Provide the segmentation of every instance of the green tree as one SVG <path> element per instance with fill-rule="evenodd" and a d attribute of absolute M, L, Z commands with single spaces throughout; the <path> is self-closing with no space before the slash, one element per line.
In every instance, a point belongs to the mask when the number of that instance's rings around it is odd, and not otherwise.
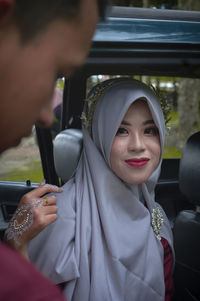
<path fill-rule="evenodd" d="M 178 100 L 179 127 L 178 131 L 179 135 L 179 146 L 182 147 L 186 139 L 193 133 L 197 131 L 200 125 L 199 117 L 200 97 L 200 79 L 180 79 L 179 83 Z M 200 10 L 200 0 L 178 0 L 178 5 L 179 9 L 186 10 Z"/>
<path fill-rule="evenodd" d="M 178 8 L 182 10 L 195 10 L 199 11 L 200 9 L 200 1 L 198 0 L 178 0 Z"/>

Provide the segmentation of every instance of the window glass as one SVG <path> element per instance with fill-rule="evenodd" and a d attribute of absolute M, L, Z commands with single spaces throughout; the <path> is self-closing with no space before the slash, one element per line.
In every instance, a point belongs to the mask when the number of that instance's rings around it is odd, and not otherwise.
<path fill-rule="evenodd" d="M 18 147 L 10 149 L 1 154 L 0 159 L 0 181 L 18 181 L 23 182 L 29 179 L 31 182 L 38 183 L 42 181 L 44 177 L 43 174 L 39 149 L 37 142 L 35 127 L 33 126 L 32 133 L 30 137 L 22 139 L 21 143 Z M 55 91 L 53 98 L 54 120 L 51 129 L 53 139 L 60 130 L 61 115 L 62 107 L 62 96 L 64 84 L 64 78 L 59 78 L 56 84 Z"/>
<path fill-rule="evenodd" d="M 57 81 L 57 83 L 54 91 L 53 100 L 54 119 L 53 123 L 51 127 L 51 132 L 53 140 L 60 131 L 61 126 L 62 108 L 62 103 L 64 84 L 64 78 L 59 78 Z"/>
<path fill-rule="evenodd" d="M 0 180 L 18 181 L 22 181 L 31 180 L 31 182 L 41 182 L 43 178 L 43 174 L 41 164 L 39 149 L 37 144 L 35 135 L 33 130 L 31 137 L 24 138 L 19 146 L 8 150 L 3 153 L 0 158 Z"/>

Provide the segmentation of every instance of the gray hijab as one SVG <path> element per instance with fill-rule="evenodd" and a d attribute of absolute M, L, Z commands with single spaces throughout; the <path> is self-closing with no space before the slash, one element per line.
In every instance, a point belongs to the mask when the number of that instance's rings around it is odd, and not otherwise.
<path fill-rule="evenodd" d="M 84 142 L 83 150 L 75 176 L 63 186 L 64 192 L 57 195 L 58 217 L 57 221 L 48 227 L 29 244 L 29 252 L 31 259 L 43 273 L 57 283 L 65 283 L 64 293 L 69 301 L 141 301 L 160 301 L 165 299 L 165 291 L 163 261 L 164 252 L 159 237 L 164 237 L 169 243 L 172 249 L 172 235 L 167 218 L 161 207 L 154 201 L 154 190 L 160 173 L 161 159 L 157 168 L 146 182 L 140 185 L 134 185 L 126 184 L 113 173 L 110 167 L 110 152 L 113 139 L 124 116 L 130 105 L 139 98 L 145 98 L 152 114 L 153 119 L 159 130 L 161 147 L 163 153 L 165 124 L 161 108 L 151 90 L 139 81 L 127 79 L 113 79 L 102 84 L 105 88 L 103 94 L 94 92 L 100 95 L 99 100 L 94 112 L 92 128 L 92 139 L 87 128 L 83 128 Z"/>

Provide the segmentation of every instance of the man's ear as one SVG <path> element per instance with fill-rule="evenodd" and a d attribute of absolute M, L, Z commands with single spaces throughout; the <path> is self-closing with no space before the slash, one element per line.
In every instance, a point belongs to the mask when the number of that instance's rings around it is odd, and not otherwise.
<path fill-rule="evenodd" d="M 0 19 L 1 19 L 11 14 L 15 1 L 16 0 L 0 0 Z"/>

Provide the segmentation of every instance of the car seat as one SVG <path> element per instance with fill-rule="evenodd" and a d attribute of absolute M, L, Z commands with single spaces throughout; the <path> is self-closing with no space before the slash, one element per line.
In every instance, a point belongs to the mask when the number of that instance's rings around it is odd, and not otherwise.
<path fill-rule="evenodd" d="M 174 232 L 174 243 L 176 260 L 174 277 L 175 285 L 175 295 L 174 300 L 186 301 L 195 300 L 195 301 L 200 300 L 200 132 L 197 132 L 188 139 L 183 149 L 182 157 L 180 161 L 179 178 L 179 184 L 181 193 L 184 195 L 191 204 L 195 205 L 195 210 L 184 210 L 179 213 L 175 221 L 173 232 Z"/>
<path fill-rule="evenodd" d="M 78 129 L 73 129 L 72 128 L 61 131 L 55 138 L 53 146 L 54 160 L 55 169 L 57 174 L 61 179 L 62 183 L 66 183 L 73 175 L 76 169 L 81 155 L 82 147 L 82 142 L 83 138 L 82 131 Z"/>

